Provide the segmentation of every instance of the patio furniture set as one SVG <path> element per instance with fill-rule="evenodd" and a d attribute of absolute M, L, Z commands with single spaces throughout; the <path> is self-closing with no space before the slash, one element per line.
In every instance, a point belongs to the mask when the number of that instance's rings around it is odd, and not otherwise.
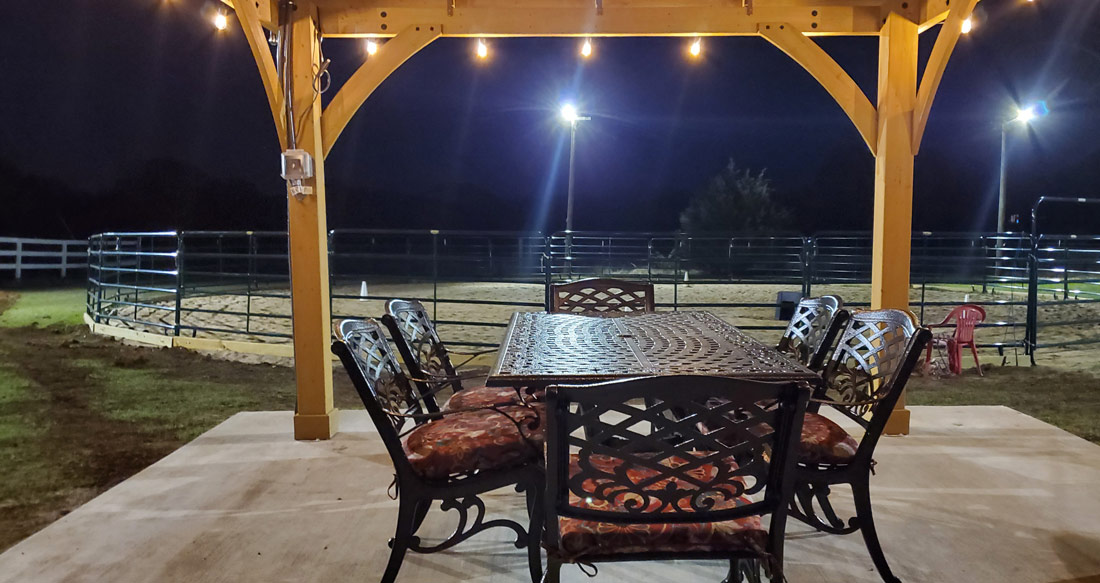
<path fill-rule="evenodd" d="M 531 581 L 557 582 L 562 564 L 675 559 L 708 559 L 729 563 L 727 582 L 783 580 L 783 545 L 788 515 L 827 533 L 845 534 L 860 531 L 882 580 L 895 582 L 876 535 L 868 487 L 874 449 L 890 414 L 932 334 L 914 325 L 911 314 L 896 310 L 847 312 L 837 296 L 802 299 L 776 347 L 767 347 L 708 312 L 655 312 L 652 286 L 613 280 L 585 280 L 551 287 L 551 313 L 515 312 L 494 363 L 484 385 L 472 385 L 478 375 L 461 373 L 451 357 L 472 358 L 482 353 L 458 353 L 442 343 L 425 308 L 415 301 L 390 300 L 381 319 L 345 320 L 338 325 L 333 350 L 342 360 L 394 463 L 398 519 L 383 583 L 394 581 L 407 551 L 427 553 L 445 550 L 490 527 L 514 530 L 516 548 L 527 548 Z M 525 495 L 528 523 L 488 518 L 481 494 L 510 485 Z M 436 501 L 442 511 L 458 511 L 458 527 L 446 540 L 429 545 L 416 532 Z M 847 483 L 853 491 L 856 515 L 842 521 L 830 502 L 831 487 Z M 820 412 L 822 406 L 833 408 L 865 429 L 855 437 Z"/>

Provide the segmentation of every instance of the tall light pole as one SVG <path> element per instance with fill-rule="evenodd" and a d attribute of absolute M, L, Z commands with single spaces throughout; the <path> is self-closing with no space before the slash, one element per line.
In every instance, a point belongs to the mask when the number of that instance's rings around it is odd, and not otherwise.
<path fill-rule="evenodd" d="M 1045 115 L 1048 111 L 1045 102 L 1039 102 L 1028 107 L 1019 109 L 1016 116 L 1002 123 L 1001 132 L 1001 141 L 998 210 L 997 233 L 1005 233 L 1006 195 L 1007 153 L 1007 135 L 1011 125 L 1017 122 L 1026 125 L 1038 117 Z"/>
<path fill-rule="evenodd" d="M 567 257 L 571 257 L 574 205 L 575 163 L 575 140 L 578 121 L 590 121 L 591 117 L 581 117 L 573 104 L 567 103 L 561 107 L 561 116 L 564 121 L 570 124 L 570 146 L 566 226 L 566 251 Z"/>

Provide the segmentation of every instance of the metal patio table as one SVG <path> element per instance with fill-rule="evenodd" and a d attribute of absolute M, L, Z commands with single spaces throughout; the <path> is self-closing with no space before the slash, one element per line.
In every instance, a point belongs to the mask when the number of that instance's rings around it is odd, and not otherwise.
<path fill-rule="evenodd" d="M 802 380 L 817 384 L 821 379 L 816 373 L 756 340 L 709 312 L 703 311 L 676 311 L 605 317 L 518 311 L 512 316 L 495 363 L 487 380 L 487 385 L 540 388 L 555 384 L 579 384 L 655 375 L 716 375 L 762 381 Z"/>

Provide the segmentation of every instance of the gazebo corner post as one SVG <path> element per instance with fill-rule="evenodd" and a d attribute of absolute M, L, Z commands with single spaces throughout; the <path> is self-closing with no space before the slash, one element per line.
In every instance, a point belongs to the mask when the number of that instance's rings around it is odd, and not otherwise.
<path fill-rule="evenodd" d="M 913 117 L 917 99 L 918 37 L 918 24 L 892 11 L 887 15 L 880 33 L 878 102 L 878 130 L 876 151 L 871 303 L 874 310 L 888 308 L 908 310 L 909 304 L 910 263 L 914 164 Z M 905 407 L 905 397 L 903 393 L 884 431 L 889 434 L 909 434 L 910 412 Z"/>
<path fill-rule="evenodd" d="M 308 152 L 313 160 L 313 176 L 302 181 L 302 192 L 294 192 L 288 181 L 288 222 L 294 363 L 296 378 L 297 402 L 294 418 L 294 437 L 299 440 L 329 439 L 337 432 L 337 411 L 334 407 L 332 369 L 329 349 L 331 342 L 331 320 L 323 140 L 321 132 L 322 110 L 320 93 L 316 91 L 315 71 L 320 68 L 320 42 L 316 15 L 312 9 L 303 7 L 292 13 L 289 68 L 293 119 L 288 119 L 288 132 L 297 142 L 291 146 Z"/>

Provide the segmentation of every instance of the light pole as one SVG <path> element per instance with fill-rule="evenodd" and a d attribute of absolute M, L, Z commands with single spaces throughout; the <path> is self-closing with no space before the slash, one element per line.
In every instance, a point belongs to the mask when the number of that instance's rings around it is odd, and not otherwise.
<path fill-rule="evenodd" d="M 571 257 L 574 205 L 575 163 L 575 141 L 578 122 L 592 119 L 586 116 L 580 116 L 575 106 L 568 103 L 561 106 L 561 116 L 564 121 L 570 124 L 570 150 L 566 224 L 566 257 Z"/>
<path fill-rule="evenodd" d="M 1001 141 L 998 210 L 997 233 L 1005 233 L 1006 195 L 1007 153 L 1007 134 L 1012 123 L 1019 122 L 1025 125 L 1048 112 L 1045 102 L 1039 102 L 1028 107 L 1019 109 L 1016 116 L 1002 123 L 1001 132 Z"/>

